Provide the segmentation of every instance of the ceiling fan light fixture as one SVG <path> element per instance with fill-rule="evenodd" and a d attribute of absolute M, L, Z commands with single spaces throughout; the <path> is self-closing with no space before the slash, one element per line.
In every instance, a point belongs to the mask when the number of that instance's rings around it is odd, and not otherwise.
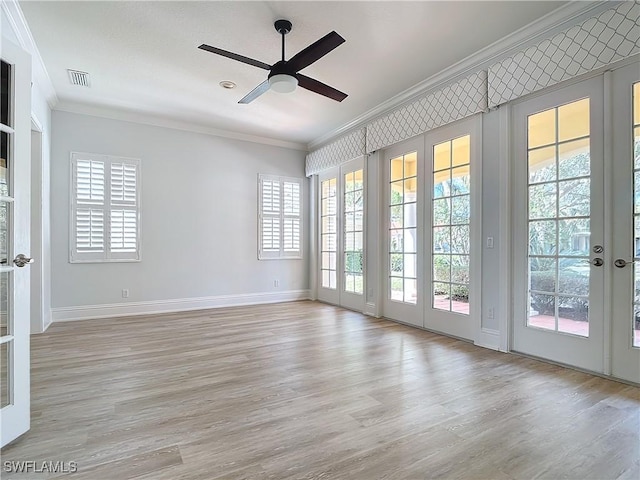
<path fill-rule="evenodd" d="M 272 90 L 279 93 L 290 93 L 294 91 L 298 85 L 298 80 L 296 77 L 286 74 L 275 74 L 268 78 L 271 91 Z"/>

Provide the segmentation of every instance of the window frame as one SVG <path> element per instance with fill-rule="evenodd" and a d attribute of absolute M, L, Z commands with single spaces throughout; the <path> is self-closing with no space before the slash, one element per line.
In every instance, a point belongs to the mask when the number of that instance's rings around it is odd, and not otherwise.
<path fill-rule="evenodd" d="M 263 174 L 258 174 L 258 206 L 257 210 L 258 216 L 258 260 L 302 259 L 303 259 L 303 224 L 304 188 L 304 184 L 303 179 L 299 178 L 273 175 Z M 280 206 L 277 214 L 273 214 L 267 215 L 271 218 L 278 218 L 279 246 L 278 251 L 263 251 L 263 219 L 265 215 L 263 209 L 263 187 L 265 182 L 279 183 L 280 193 Z M 297 219 L 298 220 L 299 240 L 299 247 L 298 251 L 285 251 L 285 219 Z M 284 209 L 285 195 L 285 183 L 293 183 L 299 185 L 299 194 L 298 215 L 286 214 Z"/>
<path fill-rule="evenodd" d="M 123 263 L 138 262 L 142 261 L 141 249 L 141 159 L 135 158 L 80 152 L 71 152 L 70 156 L 69 223 L 69 263 Z M 102 210 L 104 221 L 104 249 L 100 252 L 79 252 L 77 248 L 76 221 L 78 209 L 85 207 L 77 202 L 77 164 L 79 160 L 103 162 L 104 168 L 104 198 L 102 203 L 92 205 L 93 209 Z M 136 228 L 136 252 L 111 252 L 111 224 L 112 210 L 124 207 L 135 210 Z M 112 164 L 135 165 L 136 177 L 135 205 L 122 202 L 113 206 L 111 200 L 111 184 Z"/>

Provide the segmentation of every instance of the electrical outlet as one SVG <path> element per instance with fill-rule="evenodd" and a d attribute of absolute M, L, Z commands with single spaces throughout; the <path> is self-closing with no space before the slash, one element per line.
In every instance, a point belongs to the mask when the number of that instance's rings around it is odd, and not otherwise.
<path fill-rule="evenodd" d="M 279 287 L 279 280 L 275 279 L 277 280 L 274 280 L 274 287 Z"/>
<path fill-rule="evenodd" d="M 495 309 L 492 307 L 491 307 L 487 309 L 487 318 L 490 319 L 494 319 L 495 317 Z"/>
<path fill-rule="evenodd" d="M 122 289 L 122 298 L 129 298 L 129 289 Z"/>

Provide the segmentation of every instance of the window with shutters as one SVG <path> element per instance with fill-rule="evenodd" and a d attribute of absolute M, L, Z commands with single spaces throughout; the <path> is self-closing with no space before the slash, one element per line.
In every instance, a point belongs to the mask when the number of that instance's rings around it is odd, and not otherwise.
<path fill-rule="evenodd" d="M 293 178 L 259 175 L 259 207 L 258 211 L 259 217 L 259 242 L 258 259 L 295 258 L 302 258 L 302 180 Z"/>
<path fill-rule="evenodd" d="M 73 152 L 71 156 L 71 205 L 70 228 L 70 263 L 88 262 L 120 262 L 140 260 L 140 160 L 127 158 Z"/>

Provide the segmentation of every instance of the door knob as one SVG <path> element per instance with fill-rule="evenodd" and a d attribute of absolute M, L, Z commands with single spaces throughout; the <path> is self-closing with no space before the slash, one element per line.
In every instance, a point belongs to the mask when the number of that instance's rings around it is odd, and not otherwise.
<path fill-rule="evenodd" d="M 604 264 L 604 260 L 601 258 L 597 257 L 592 260 L 586 260 L 588 259 L 581 260 L 588 263 L 594 266 L 599 267 L 603 265 Z"/>
<path fill-rule="evenodd" d="M 34 259 L 32 258 L 27 257 L 23 254 L 18 254 L 14 260 L 13 261 L 14 264 L 18 267 L 23 267 L 28 264 L 34 263 Z"/>
<path fill-rule="evenodd" d="M 623 268 L 628 264 L 632 264 L 635 262 L 631 261 L 626 261 L 623 259 L 617 259 L 614 261 L 614 265 L 619 268 Z"/>

